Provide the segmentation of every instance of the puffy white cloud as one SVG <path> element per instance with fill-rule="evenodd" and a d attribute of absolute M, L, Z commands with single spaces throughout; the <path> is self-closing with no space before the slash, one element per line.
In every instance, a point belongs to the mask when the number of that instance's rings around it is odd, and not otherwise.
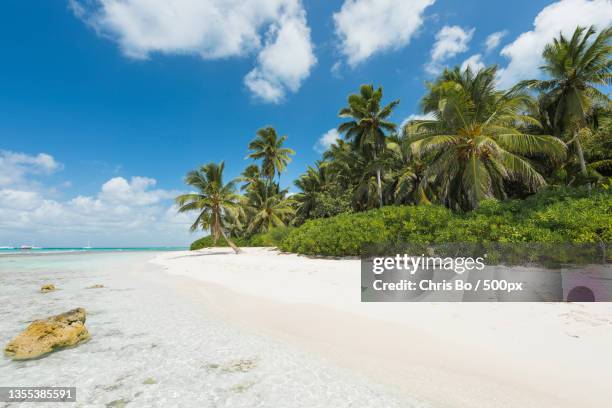
<path fill-rule="evenodd" d="M 73 198 L 62 200 L 49 197 L 43 192 L 51 189 L 33 190 L 31 178 L 34 172 L 22 172 L 20 182 L 13 186 L 0 186 L 0 245 L 35 244 L 49 246 L 64 246 L 83 245 L 91 240 L 92 244 L 100 246 L 115 245 L 121 246 L 134 245 L 170 245 L 185 244 L 192 240 L 188 231 L 192 215 L 176 214 L 176 208 L 171 200 L 179 192 L 156 188 L 156 179 L 144 177 L 132 177 L 129 181 L 121 177 L 112 178 L 103 184 L 97 194 L 90 196 L 79 195 Z M 4 153 L 2 162 L 5 170 L 7 161 L 14 168 L 16 162 L 21 166 L 26 163 L 44 174 L 57 170 L 60 166 L 55 160 L 50 160 L 48 156 L 31 156 L 23 153 Z"/>
<path fill-rule="evenodd" d="M 500 32 L 495 32 L 489 35 L 485 41 L 486 51 L 489 52 L 498 47 L 501 42 L 502 39 L 507 35 L 507 31 L 498 31 Z"/>
<path fill-rule="evenodd" d="M 287 2 L 282 0 L 259 0 L 244 2 L 236 1 L 208 0 L 97 0 L 86 2 L 71 0 L 71 5 L 77 16 L 83 19 L 101 33 L 117 41 L 124 53 L 132 58 L 146 58 L 152 53 L 181 54 L 196 54 L 207 59 L 212 59 L 244 55 L 259 48 L 261 42 L 259 31 L 262 26 L 278 18 Z"/>
<path fill-rule="evenodd" d="M 397 49 L 407 45 L 423 23 L 423 13 L 426 8 L 433 4 L 436 0 L 345 0 L 339 12 L 333 14 L 336 33 L 340 41 L 340 51 L 347 59 L 349 64 L 355 65 L 367 59 L 376 53 L 391 49 Z"/>
<path fill-rule="evenodd" d="M 535 17 L 533 30 L 522 33 L 516 40 L 502 48 L 501 54 L 510 60 L 508 64 L 500 73 L 500 86 L 507 87 L 512 85 L 518 80 L 541 77 L 539 68 L 542 64 L 541 54 L 546 44 L 561 33 L 570 36 L 577 26 L 586 26 L 595 25 L 599 30 L 612 24 L 612 2 L 608 0 L 561 0 L 546 7 Z"/>
<path fill-rule="evenodd" d="M 472 38 L 475 30 L 473 28 L 466 30 L 458 26 L 444 26 L 436 35 L 436 41 L 431 51 L 431 60 L 426 66 L 427 73 L 436 74 L 441 71 L 443 62 L 448 60 L 459 54 L 468 50 L 468 45 Z"/>
<path fill-rule="evenodd" d="M 482 60 L 482 55 L 480 54 L 476 54 L 471 56 L 464 61 L 461 66 L 461 69 L 464 70 L 470 67 L 473 72 L 476 72 L 483 68 L 485 68 L 485 64 Z"/>
<path fill-rule="evenodd" d="M 171 199 L 177 195 L 177 191 L 169 191 L 158 189 L 152 189 L 156 184 L 156 180 L 151 178 L 138 177 L 132 177 L 129 183 L 124 177 L 116 177 L 109 180 L 103 184 L 99 195 L 101 199 L 110 202 L 119 203 L 123 203 L 136 206 L 155 204 L 165 199 Z"/>
<path fill-rule="evenodd" d="M 24 182 L 24 177 L 28 175 L 41 175 L 50 174 L 59 170 L 62 168 L 62 164 L 57 162 L 51 155 L 44 153 L 40 153 L 37 155 L 31 155 L 3 150 L 0 150 L 0 186 L 18 185 Z"/>
<path fill-rule="evenodd" d="M 399 129 L 403 129 L 405 125 L 407 125 L 410 121 L 417 120 L 429 120 L 434 119 L 434 118 L 433 114 L 411 114 L 401 122 L 400 127 Z"/>
<path fill-rule="evenodd" d="M 300 88 L 302 81 L 308 77 L 312 66 L 317 62 L 310 39 L 310 30 L 307 25 L 304 12 L 300 11 L 292 15 L 282 17 L 280 22 L 272 27 L 268 35 L 268 39 L 258 58 L 258 66 L 251 71 L 245 78 L 245 84 L 257 96 L 265 101 L 277 103 L 281 101 L 285 94 L 286 89 L 294 93 Z"/>
<path fill-rule="evenodd" d="M 332 128 L 322 135 L 317 142 L 314 147 L 317 152 L 322 153 L 334 144 L 340 137 L 340 136 L 336 128 Z"/>
<path fill-rule="evenodd" d="M 155 53 L 199 56 L 205 59 L 217 59 L 231 57 L 241 57 L 258 52 L 257 66 L 245 78 L 246 85 L 257 96 L 266 101 L 277 102 L 289 91 L 295 92 L 309 73 L 316 60 L 314 56 L 304 10 L 300 0 L 91 0 L 69 0 L 74 14 L 96 30 L 100 35 L 116 41 L 125 55 L 132 58 L 145 59 Z"/>
<path fill-rule="evenodd" d="M 34 209 L 43 201 L 37 192 L 16 190 L 6 188 L 8 189 L 0 189 L 0 208 L 7 209 L 21 209 L 29 211 Z"/>

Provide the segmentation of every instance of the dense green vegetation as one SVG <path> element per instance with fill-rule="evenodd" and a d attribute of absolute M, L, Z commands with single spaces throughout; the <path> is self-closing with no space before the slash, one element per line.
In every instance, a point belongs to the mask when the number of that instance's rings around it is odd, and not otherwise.
<path fill-rule="evenodd" d="M 291 227 L 277 227 L 266 232 L 257 234 L 247 237 L 242 237 L 236 238 L 232 241 L 237 245 L 243 247 L 278 247 L 280 244 L 293 228 Z M 208 235 L 193 242 L 190 247 L 190 250 L 194 250 L 212 247 L 228 247 L 229 245 L 225 239 L 220 239 L 215 243 L 213 236 Z"/>
<path fill-rule="evenodd" d="M 440 205 L 400 206 L 389 206 L 360 213 L 340 215 L 329 219 L 310 220 L 300 227 L 289 232 L 277 245 L 284 251 L 313 255 L 317 254 L 334 256 L 359 255 L 363 245 L 370 244 L 410 242 L 408 243 L 489 242 L 514 243 L 529 242 L 564 243 L 570 242 L 587 243 L 612 242 L 612 194 L 606 190 L 589 191 L 584 189 L 549 189 L 523 200 L 509 200 L 505 201 L 489 200 L 482 202 L 478 209 L 465 213 L 454 212 Z"/>
<path fill-rule="evenodd" d="M 190 250 L 196 250 L 204 248 L 215 247 L 228 247 L 230 246 L 224 238 L 218 239 L 215 243 L 214 236 L 209 235 L 196 240 L 190 245 Z M 236 238 L 231 241 L 236 245 L 243 247 L 251 246 L 249 240 L 241 238 Z"/>
<path fill-rule="evenodd" d="M 251 163 L 237 180 L 223 184 L 223 164 L 211 163 L 189 173 L 186 182 L 198 192 L 176 198 L 181 211 L 193 211 L 199 214 L 191 228 L 209 230 L 212 236 L 195 242 L 193 247 L 212 246 L 226 242 L 238 252 L 238 245 L 277 245 L 284 250 L 312 254 L 340 255 L 357 254 L 362 243 L 379 242 L 446 242 L 472 240 L 499 242 L 609 242 L 611 212 L 609 188 L 612 171 L 612 107 L 605 91 L 612 82 L 611 41 L 612 28 L 601 30 L 578 28 L 570 39 L 561 35 L 543 50 L 545 79 L 524 81 L 507 90 L 497 89 L 497 66 L 477 70 L 446 69 L 439 77 L 427 84 L 420 108 L 427 118 L 398 125 L 389 120 L 400 101 L 384 102 L 383 88 L 365 85 L 348 97 L 347 105 L 339 111 L 339 139 L 293 183 L 300 191 L 292 195 L 280 187 L 280 178 L 295 152 L 284 146 L 287 139 L 270 126 L 260 129 L 248 147 Z"/>

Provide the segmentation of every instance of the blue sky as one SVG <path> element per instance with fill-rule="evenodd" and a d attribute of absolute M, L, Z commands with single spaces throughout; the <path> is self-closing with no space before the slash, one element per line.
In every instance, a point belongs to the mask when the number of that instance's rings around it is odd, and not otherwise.
<path fill-rule="evenodd" d="M 444 66 L 462 64 L 469 59 L 473 65 L 498 63 L 504 70 L 500 79 L 502 84 L 538 74 L 538 56 L 543 44 L 559 31 L 572 31 L 576 24 L 611 24 L 612 6 L 609 0 L 516 1 L 510 6 L 488 1 L 408 0 L 352 0 L 340 1 L 254 0 L 250 6 L 235 6 L 231 0 L 140 0 L 34 1 L 6 0 L 0 20 L 0 245 L 82 245 L 86 240 L 95 245 L 182 245 L 194 238 L 185 232 L 186 217 L 174 217 L 170 197 L 186 189 L 181 180 L 187 171 L 205 162 L 226 160 L 227 178 L 237 176 L 246 165 L 247 145 L 259 127 L 272 124 L 298 153 L 282 178 L 286 186 L 320 155 L 319 138 L 338 125 L 337 113 L 350 93 L 366 82 L 383 86 L 386 100 L 401 99 L 393 119 L 399 123 L 417 112 L 425 82 Z"/>

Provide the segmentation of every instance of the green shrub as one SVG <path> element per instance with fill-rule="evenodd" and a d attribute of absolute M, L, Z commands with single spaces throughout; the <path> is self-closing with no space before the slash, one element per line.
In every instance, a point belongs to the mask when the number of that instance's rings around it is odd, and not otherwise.
<path fill-rule="evenodd" d="M 292 228 L 290 227 L 276 227 L 265 233 L 256 234 L 249 239 L 250 246 L 269 247 L 274 247 L 278 246 L 283 239 L 287 236 Z"/>
<path fill-rule="evenodd" d="M 283 250 L 291 252 L 337 256 L 358 255 L 363 245 L 385 242 L 400 242 L 410 240 L 417 242 L 425 242 L 432 238 L 432 232 L 446 224 L 452 216 L 451 210 L 438 206 L 402 206 L 400 207 L 387 207 L 366 212 L 350 214 L 343 214 L 332 218 L 307 221 L 304 225 L 293 230 L 282 241 L 279 246 Z"/>
<path fill-rule="evenodd" d="M 603 189 L 590 192 L 586 189 L 549 188 L 524 200 L 497 201 L 493 200 L 484 201 L 479 208 L 468 213 L 455 213 L 439 205 L 405 206 L 390 206 L 361 213 L 346 213 L 330 218 L 310 220 L 299 227 L 289 227 L 275 228 L 265 233 L 255 235 L 249 238 L 233 238 L 238 247 L 255 246 L 277 246 L 283 251 L 314 255 L 343 256 L 359 255 L 363 245 L 405 243 L 422 244 L 437 243 L 612 243 L 612 190 Z M 192 250 L 213 246 L 212 237 L 206 236 L 195 241 L 191 246 Z M 228 246 L 224 239 L 220 239 L 216 246 Z"/>
<path fill-rule="evenodd" d="M 277 247 L 283 239 L 287 236 L 292 228 L 290 227 L 277 227 L 279 228 L 274 228 L 267 232 L 254 235 L 250 237 L 232 238 L 232 241 L 239 247 Z M 213 236 L 205 236 L 193 242 L 190 247 L 190 250 L 196 250 L 204 248 L 214 247 L 213 242 Z M 227 247 L 229 246 L 224 238 L 220 238 L 215 247 Z"/>
<path fill-rule="evenodd" d="M 213 237 L 209 235 L 201 238 L 193 242 L 190 247 L 190 250 L 196 250 L 215 246 L 218 247 L 227 247 L 229 246 L 224 238 L 221 237 L 218 241 L 216 245 L 213 245 Z M 249 246 L 249 240 L 242 238 L 232 238 L 232 242 L 234 242 L 237 246 L 242 247 Z"/>
<path fill-rule="evenodd" d="M 338 215 L 344 213 L 348 213 L 352 212 L 352 192 L 347 190 L 343 192 L 337 191 L 316 193 L 316 202 L 315 206 L 311 212 L 311 218 L 326 218 Z"/>
<path fill-rule="evenodd" d="M 584 189 L 550 188 L 523 200 L 512 200 L 501 202 L 493 200 L 483 202 L 479 208 L 469 213 L 454 213 L 444 207 L 435 205 L 411 206 L 390 206 L 366 212 L 341 215 L 326 219 L 311 220 L 299 227 L 289 230 L 277 246 L 284 251 L 304 254 L 338 256 L 359 255 L 363 244 L 389 244 L 405 242 L 416 243 L 450 243 L 457 242 L 470 243 L 527 243 L 531 242 L 548 243 L 612 243 L 612 194 L 604 189 L 590 192 Z"/>

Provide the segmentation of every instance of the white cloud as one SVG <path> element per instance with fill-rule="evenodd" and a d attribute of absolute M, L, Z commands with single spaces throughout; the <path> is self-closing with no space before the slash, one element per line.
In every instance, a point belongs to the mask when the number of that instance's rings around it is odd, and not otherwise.
<path fill-rule="evenodd" d="M 485 68 L 485 64 L 482 60 L 482 55 L 480 54 L 476 54 L 471 56 L 464 61 L 461 66 L 461 70 L 466 70 L 469 66 L 473 72 L 477 72 L 481 69 Z"/>
<path fill-rule="evenodd" d="M 185 244 L 192 240 L 188 231 L 192 215 L 178 214 L 172 200 L 179 192 L 156 188 L 156 179 L 144 177 L 132 177 L 129 181 L 121 177 L 115 177 L 102 184 L 98 193 L 90 196 L 81 195 L 63 200 L 49 197 L 45 192 L 52 189 L 33 190 L 32 177 L 41 177 L 58 169 L 62 166 L 48 155 L 33 156 L 21 153 L 2 152 L 0 169 L 20 169 L 19 180 L 11 179 L 11 185 L 0 185 L 0 245 L 34 244 L 48 246 L 64 246 L 83 245 L 89 241 L 98 246 L 123 245 L 168 245 Z"/>
<path fill-rule="evenodd" d="M 433 114 L 411 114 L 401 122 L 400 127 L 399 129 L 403 129 L 405 125 L 414 120 L 429 120 L 434 119 L 434 118 Z"/>
<path fill-rule="evenodd" d="M 42 175 L 54 173 L 62 168 L 62 164 L 57 162 L 51 155 L 44 153 L 40 153 L 37 155 L 31 155 L 3 150 L 0 150 L 0 187 L 14 185 L 18 185 L 24 182 L 24 177 L 28 175 Z"/>
<path fill-rule="evenodd" d="M 19 209 L 27 211 L 30 211 L 36 208 L 42 201 L 38 193 L 30 191 L 23 191 L 12 189 L 0 189 L 0 208 L 7 209 Z"/>
<path fill-rule="evenodd" d="M 268 34 L 268 39 L 258 58 L 258 66 L 245 76 L 245 84 L 257 96 L 265 101 L 277 103 L 281 101 L 287 89 L 292 92 L 296 92 L 300 88 L 302 81 L 308 77 L 312 66 L 317 62 L 310 39 L 310 30 L 307 25 L 304 12 L 301 11 L 292 15 L 281 18 L 279 24 L 273 26 Z"/>
<path fill-rule="evenodd" d="M 458 26 L 444 26 L 436 35 L 436 41 L 431 51 L 431 60 L 426 66 L 426 70 L 432 74 L 436 74 L 440 72 L 442 68 L 442 63 L 452 58 L 458 54 L 462 53 L 468 50 L 468 45 L 472 38 L 475 30 L 473 28 L 466 30 Z"/>
<path fill-rule="evenodd" d="M 486 40 L 485 43 L 486 48 L 486 52 L 489 52 L 498 47 L 501 42 L 502 39 L 507 35 L 507 31 L 498 31 L 500 32 L 495 32 L 489 35 Z"/>
<path fill-rule="evenodd" d="M 304 10 L 300 0 L 172 0 L 69 0 L 74 14 L 96 30 L 100 35 L 116 41 L 126 56 L 138 59 L 147 59 L 152 54 L 195 55 L 209 60 L 232 57 L 243 57 L 258 52 L 257 65 L 245 78 L 246 86 L 264 101 L 277 102 L 288 92 L 296 92 L 316 61 L 313 52 Z"/>
<path fill-rule="evenodd" d="M 322 135 L 315 145 L 314 148 L 317 152 L 322 153 L 331 147 L 340 137 L 340 136 L 336 128 L 332 128 Z"/>
<path fill-rule="evenodd" d="M 156 186 L 156 180 L 151 178 L 133 176 L 129 182 L 122 177 L 116 177 L 109 180 L 102 185 L 100 196 L 105 201 L 117 203 L 123 203 L 136 206 L 155 204 L 165 199 L 171 199 L 177 195 L 177 191 L 169 191 L 158 189 L 150 189 Z"/>
<path fill-rule="evenodd" d="M 340 41 L 340 52 L 347 58 L 349 65 L 355 65 L 367 59 L 374 54 L 391 49 L 397 49 L 408 45 L 411 39 L 423 23 L 423 13 L 426 8 L 433 4 L 436 0 L 345 0 L 339 12 L 333 14 L 336 33 Z"/>
<path fill-rule="evenodd" d="M 542 65 L 541 53 L 546 45 L 561 32 L 565 35 L 571 35 L 577 26 L 586 26 L 595 25 L 599 30 L 612 24 L 612 2 L 608 0 L 561 0 L 546 7 L 535 17 L 533 30 L 523 33 L 513 42 L 503 48 L 501 54 L 510 60 L 509 64 L 500 72 L 500 86 L 507 87 L 512 85 L 519 80 L 540 77 L 541 73 L 538 67 Z"/>

